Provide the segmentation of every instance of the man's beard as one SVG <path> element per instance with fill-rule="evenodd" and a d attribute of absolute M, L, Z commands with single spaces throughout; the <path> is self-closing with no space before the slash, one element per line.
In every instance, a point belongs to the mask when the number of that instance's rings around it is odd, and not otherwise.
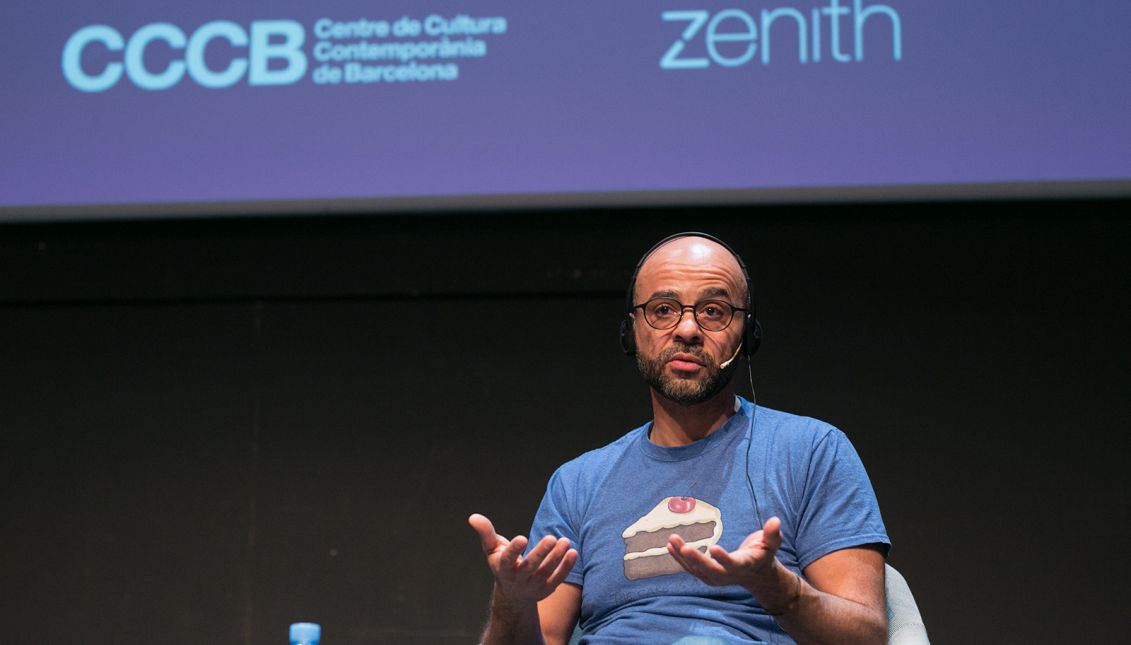
<path fill-rule="evenodd" d="M 692 346 L 676 343 L 655 357 L 647 357 L 637 351 L 637 365 L 646 382 L 664 397 L 676 403 L 687 406 L 698 404 L 709 400 L 721 392 L 731 381 L 734 371 L 733 363 L 726 369 L 721 369 L 715 361 L 698 346 Z M 667 373 L 664 367 L 675 353 L 684 353 L 692 355 L 703 364 L 704 378 L 680 378 Z"/>

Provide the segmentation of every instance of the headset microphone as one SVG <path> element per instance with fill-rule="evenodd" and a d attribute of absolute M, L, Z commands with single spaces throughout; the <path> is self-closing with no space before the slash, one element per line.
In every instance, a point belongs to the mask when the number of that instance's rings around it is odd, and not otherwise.
<path fill-rule="evenodd" d="M 719 365 L 720 369 L 724 369 L 728 367 L 738 356 L 744 344 L 740 342 L 733 355 L 727 360 Z"/>

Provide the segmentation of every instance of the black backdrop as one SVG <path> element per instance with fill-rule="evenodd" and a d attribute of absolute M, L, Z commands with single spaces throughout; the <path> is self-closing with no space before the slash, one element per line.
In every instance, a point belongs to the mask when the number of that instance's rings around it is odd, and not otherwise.
<path fill-rule="evenodd" d="M 759 403 L 830 420 L 849 434 L 869 469 L 895 546 L 890 561 L 908 577 L 935 642 L 1102 642 L 1120 640 L 1128 593 L 1128 470 L 1131 238 L 1126 201 L 1062 201 L 635 210 L 0 226 L 0 446 L 4 471 L 1 621 L 13 643 L 284 643 L 288 622 L 311 619 L 324 625 L 324 643 L 474 643 L 484 615 L 490 582 L 465 516 L 485 512 L 506 533 L 525 532 L 554 466 L 647 420 L 647 393 L 615 340 L 625 283 L 638 256 L 655 240 L 676 230 L 703 229 L 729 240 L 750 264 L 767 339 L 753 364 Z"/>

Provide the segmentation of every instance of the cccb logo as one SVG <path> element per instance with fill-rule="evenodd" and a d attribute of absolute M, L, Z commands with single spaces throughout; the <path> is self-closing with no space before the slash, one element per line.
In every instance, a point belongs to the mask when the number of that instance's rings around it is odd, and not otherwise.
<path fill-rule="evenodd" d="M 188 36 L 178 26 L 163 22 L 151 23 L 140 28 L 126 40 L 118 30 L 106 25 L 88 25 L 75 32 L 64 45 L 61 67 L 65 78 L 76 89 L 86 92 L 102 92 L 115 86 L 124 75 L 138 87 L 147 90 L 164 90 L 178 84 L 186 74 L 202 87 L 223 88 L 236 84 L 246 75 L 250 85 L 285 85 L 299 81 L 307 70 L 307 57 L 301 48 L 305 40 L 305 31 L 298 22 L 287 20 L 264 20 L 251 22 L 249 31 L 232 21 L 219 20 L 205 23 Z M 205 62 L 205 50 L 211 41 L 223 39 L 235 48 L 247 48 L 247 57 L 233 57 L 224 69 L 213 69 Z M 83 68 L 83 52 L 91 46 L 100 46 L 110 52 L 123 52 L 120 60 L 112 60 L 96 73 Z M 146 66 L 145 57 L 147 49 L 158 40 L 175 52 L 183 50 L 183 57 L 176 55 L 163 69 L 153 70 Z"/>

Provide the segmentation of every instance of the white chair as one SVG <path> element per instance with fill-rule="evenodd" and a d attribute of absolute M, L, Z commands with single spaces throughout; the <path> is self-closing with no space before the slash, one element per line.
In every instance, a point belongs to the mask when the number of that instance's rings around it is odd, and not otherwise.
<path fill-rule="evenodd" d="M 915 600 L 904 577 L 890 565 L 885 564 L 885 582 L 886 610 L 888 621 L 888 645 L 930 645 L 927 633 Z M 576 626 L 569 643 L 573 645 L 577 645 L 581 636 L 580 626 Z"/>
<path fill-rule="evenodd" d="M 886 609 L 888 621 L 888 645 L 929 645 L 929 639 L 916 602 L 904 577 L 890 565 L 885 565 L 885 581 Z"/>

